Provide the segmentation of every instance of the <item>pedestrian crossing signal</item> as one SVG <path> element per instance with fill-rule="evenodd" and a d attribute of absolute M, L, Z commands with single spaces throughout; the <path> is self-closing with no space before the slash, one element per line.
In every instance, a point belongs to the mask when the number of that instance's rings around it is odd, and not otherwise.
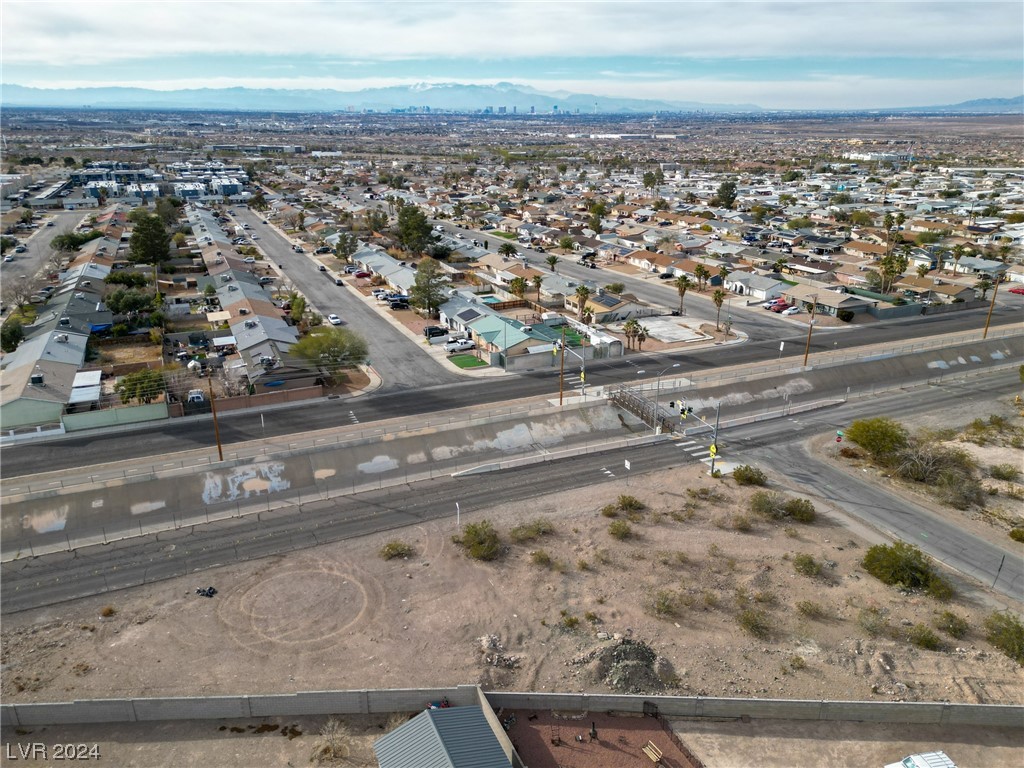
<path fill-rule="evenodd" d="M 709 448 L 709 450 L 710 456 L 714 457 L 717 456 L 718 452 L 717 446 L 716 444 L 712 444 Z"/>

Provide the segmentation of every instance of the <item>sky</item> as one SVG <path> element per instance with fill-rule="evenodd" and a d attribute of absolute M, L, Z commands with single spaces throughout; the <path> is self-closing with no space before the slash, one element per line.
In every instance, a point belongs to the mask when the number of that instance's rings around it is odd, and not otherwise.
<path fill-rule="evenodd" d="M 131 86 L 163 90 L 200 87 L 327 88 L 345 91 L 392 85 L 513 82 L 545 92 L 734 104 L 749 103 L 772 109 L 860 109 L 947 104 L 978 98 L 1011 97 L 1024 93 L 1024 2 L 976 0 L 858 0 L 727 1 L 561 0 L 408 0 L 404 1 L 260 0 L 0 0 L 0 76 L 3 82 L 43 88 Z"/>

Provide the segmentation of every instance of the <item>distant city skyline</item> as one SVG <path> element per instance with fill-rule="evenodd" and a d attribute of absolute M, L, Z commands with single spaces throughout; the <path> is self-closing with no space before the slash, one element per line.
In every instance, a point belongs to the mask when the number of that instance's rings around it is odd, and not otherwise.
<path fill-rule="evenodd" d="M 2 0 L 0 36 L 3 82 L 40 88 L 131 86 L 161 90 L 226 87 L 352 90 L 423 83 L 520 84 L 548 93 L 758 105 L 770 109 L 862 109 L 957 103 L 975 98 L 1014 97 L 1024 92 L 1024 5 L 1020 1 L 792 2 L 528 2 L 388 2 L 173 0 L 156 3 L 115 0 L 88 2 Z"/>

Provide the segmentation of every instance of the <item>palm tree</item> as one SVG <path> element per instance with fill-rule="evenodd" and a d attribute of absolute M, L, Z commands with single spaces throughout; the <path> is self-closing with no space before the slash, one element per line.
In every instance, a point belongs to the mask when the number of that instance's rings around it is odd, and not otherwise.
<path fill-rule="evenodd" d="M 592 324 L 594 317 L 594 312 L 589 306 L 584 308 L 581 320 L 586 326 Z"/>
<path fill-rule="evenodd" d="M 636 339 L 639 351 L 642 351 L 642 344 L 646 341 L 649 336 L 649 330 L 644 326 L 638 324 L 638 330 L 636 334 Z"/>
<path fill-rule="evenodd" d="M 712 296 L 712 300 L 717 309 L 716 322 L 716 330 L 720 330 L 720 315 L 722 306 L 726 298 L 726 294 L 724 290 L 720 289 L 716 289 Z"/>
<path fill-rule="evenodd" d="M 576 288 L 575 295 L 578 305 L 578 317 L 582 320 L 586 305 L 591 295 L 590 289 L 586 285 L 581 285 Z"/>
<path fill-rule="evenodd" d="M 525 294 L 527 286 L 526 280 L 522 277 L 517 277 L 509 282 L 509 291 L 518 298 L 522 299 Z"/>
<path fill-rule="evenodd" d="M 548 256 L 545 260 L 553 272 L 556 272 L 556 266 L 559 261 L 558 257 L 552 254 Z"/>
<path fill-rule="evenodd" d="M 773 265 L 773 270 L 777 273 L 781 275 L 784 268 L 788 263 L 788 259 L 781 257 L 775 261 Z"/>
<path fill-rule="evenodd" d="M 731 271 L 727 265 L 721 265 L 718 272 L 719 276 L 723 283 L 727 278 Z"/>
<path fill-rule="evenodd" d="M 975 288 L 982 291 L 982 300 L 986 300 L 987 292 L 995 286 L 993 282 L 987 275 L 983 275 L 978 278 Z"/>
<path fill-rule="evenodd" d="M 918 277 L 922 278 L 926 277 L 930 270 L 929 265 L 925 264 L 921 264 L 917 267 L 916 272 Z"/>
<path fill-rule="evenodd" d="M 956 244 L 952 250 L 952 257 L 954 261 L 953 277 L 957 276 L 957 269 L 960 261 L 966 253 L 966 247 L 962 244 Z"/>
<path fill-rule="evenodd" d="M 633 340 L 638 334 L 640 330 L 640 324 L 635 318 L 631 318 L 623 325 L 623 333 L 626 337 L 627 341 L 627 348 L 631 348 Z"/>
<path fill-rule="evenodd" d="M 681 275 L 674 280 L 674 284 L 677 289 L 679 296 L 679 311 L 680 315 L 684 314 L 684 299 L 687 291 L 693 284 L 689 277 L 686 275 Z"/>
<path fill-rule="evenodd" d="M 502 244 L 498 250 L 499 255 L 509 257 L 518 255 L 518 250 L 514 244 L 507 242 Z"/>
<path fill-rule="evenodd" d="M 543 282 L 543 276 L 539 274 L 535 274 L 532 278 L 532 284 L 535 289 L 537 293 L 537 303 L 540 304 L 540 292 L 541 286 Z"/>
<path fill-rule="evenodd" d="M 710 278 L 710 271 L 703 265 L 697 265 L 694 269 L 694 274 L 698 279 L 698 291 L 703 290 L 706 280 Z"/>

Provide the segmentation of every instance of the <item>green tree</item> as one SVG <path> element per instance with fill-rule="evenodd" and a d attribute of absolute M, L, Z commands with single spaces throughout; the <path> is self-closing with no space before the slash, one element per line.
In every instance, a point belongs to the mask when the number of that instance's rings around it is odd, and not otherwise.
<path fill-rule="evenodd" d="M 413 285 L 410 290 L 411 303 L 415 306 L 426 311 L 431 317 L 436 316 L 438 308 L 446 301 L 445 290 L 448 284 L 448 280 L 439 262 L 427 256 L 419 261 Z"/>
<path fill-rule="evenodd" d="M 627 348 L 631 348 L 633 342 L 640 330 L 640 326 L 639 321 L 635 318 L 631 318 L 624 323 L 623 328 L 623 334 L 625 335 L 627 343 Z"/>
<path fill-rule="evenodd" d="M 292 320 L 297 326 L 303 322 L 307 307 L 307 301 L 303 295 L 296 293 L 292 293 L 289 299 L 290 308 L 289 313 Z"/>
<path fill-rule="evenodd" d="M 797 217 L 788 221 L 787 227 L 794 230 L 810 228 L 814 223 L 807 217 Z"/>
<path fill-rule="evenodd" d="M 552 272 L 556 272 L 556 266 L 560 260 L 558 257 L 552 254 L 548 256 L 545 260 L 549 266 Z"/>
<path fill-rule="evenodd" d="M 588 218 L 587 227 L 592 230 L 597 234 L 601 234 L 602 230 L 602 217 L 596 213 L 592 213 Z"/>
<path fill-rule="evenodd" d="M 643 174 L 642 181 L 644 187 L 649 191 L 654 189 L 657 185 L 657 177 L 655 173 L 651 171 L 648 171 Z"/>
<path fill-rule="evenodd" d="M 355 235 L 351 233 L 340 233 L 334 251 L 336 258 L 347 262 L 359 249 L 359 242 Z"/>
<path fill-rule="evenodd" d="M 249 200 L 249 206 L 255 210 L 262 211 L 268 210 L 269 206 L 262 190 L 257 190 Z"/>
<path fill-rule="evenodd" d="M 110 311 L 116 315 L 129 315 L 151 309 L 153 302 L 153 295 L 141 290 L 118 288 L 109 295 L 104 302 Z"/>
<path fill-rule="evenodd" d="M 155 205 L 155 213 L 167 227 L 172 227 L 177 223 L 179 216 L 180 209 L 183 205 L 183 201 L 174 197 L 163 197 L 158 199 Z"/>
<path fill-rule="evenodd" d="M 616 282 L 605 285 L 605 290 L 610 293 L 620 295 L 625 291 L 625 287 L 624 283 L 620 282 Z"/>
<path fill-rule="evenodd" d="M 498 252 L 500 255 L 508 257 L 513 257 L 518 255 L 518 249 L 512 243 L 506 242 L 499 247 Z"/>
<path fill-rule="evenodd" d="M 149 215 L 139 221 L 135 226 L 130 239 L 129 250 L 129 260 L 134 263 L 145 263 L 156 264 L 166 261 L 169 257 L 169 238 L 162 221 L 158 216 Z"/>
<path fill-rule="evenodd" d="M 440 262 L 444 262 L 449 260 L 454 252 L 453 248 L 447 244 L 438 242 L 431 245 L 426 249 L 426 255 Z"/>
<path fill-rule="evenodd" d="M 905 253 L 894 251 L 884 256 L 879 263 L 879 273 L 881 280 L 880 287 L 882 292 L 886 293 L 890 292 L 895 281 L 905 273 L 909 262 Z"/>
<path fill-rule="evenodd" d="M 870 226 L 874 223 L 874 217 L 870 212 L 861 210 L 851 212 L 849 219 L 851 224 L 861 227 Z"/>
<path fill-rule="evenodd" d="M 986 274 L 979 277 L 975 286 L 976 289 L 982 291 L 982 300 L 985 300 L 987 296 L 987 292 L 995 286 L 993 282 Z"/>
<path fill-rule="evenodd" d="M 116 383 L 115 390 L 124 404 L 134 400 L 143 403 L 150 403 L 164 392 L 165 386 L 163 375 L 160 370 L 145 369 L 125 375 Z"/>
<path fill-rule="evenodd" d="M 729 209 L 733 208 L 737 195 L 737 186 L 735 181 L 727 180 L 721 183 L 717 190 L 713 204 Z"/>
<path fill-rule="evenodd" d="M 565 251 L 569 251 L 573 250 L 574 242 L 572 238 L 568 235 L 560 238 L 558 242 L 558 247 Z"/>
<path fill-rule="evenodd" d="M 65 167 L 70 168 L 75 166 L 76 162 L 74 158 L 69 156 L 63 158 L 63 163 Z"/>
<path fill-rule="evenodd" d="M 967 251 L 966 247 L 962 243 L 958 243 L 953 248 L 951 253 L 954 263 L 953 276 L 956 276 L 959 263 L 962 258 L 966 255 Z"/>
<path fill-rule="evenodd" d="M 13 352 L 25 337 L 24 329 L 22 324 L 19 320 L 12 318 L 7 321 L 0 329 L 0 348 L 3 352 L 8 353 Z"/>
<path fill-rule="evenodd" d="M 916 269 L 916 273 L 919 278 L 923 278 L 927 276 L 930 271 L 930 268 L 928 264 L 920 264 Z"/>
<path fill-rule="evenodd" d="M 800 171 L 796 170 L 789 170 L 782 175 L 781 180 L 784 182 L 791 182 L 799 180 L 804 178 L 804 174 Z"/>
<path fill-rule="evenodd" d="M 521 299 L 526 294 L 527 283 L 524 277 L 516 277 L 511 280 L 509 284 L 509 291 L 515 296 Z"/>
<path fill-rule="evenodd" d="M 649 330 L 645 326 L 639 325 L 635 337 L 638 346 L 638 350 L 642 352 L 642 344 L 646 341 L 650 334 Z"/>
<path fill-rule="evenodd" d="M 884 417 L 876 417 L 868 419 L 856 420 L 846 429 L 846 435 L 849 439 L 865 449 L 873 460 L 884 465 L 892 463 L 903 449 L 907 446 L 909 438 L 907 430 L 897 421 Z"/>
<path fill-rule="evenodd" d="M 712 300 L 715 305 L 717 310 L 716 319 L 716 330 L 720 330 L 720 319 L 721 309 L 726 297 L 725 291 L 721 289 L 716 289 L 712 295 Z"/>
<path fill-rule="evenodd" d="M 680 275 L 674 280 L 673 284 L 677 289 L 679 297 L 679 311 L 680 315 L 684 315 L 684 301 L 687 290 L 692 287 L 693 284 L 688 275 Z"/>
<path fill-rule="evenodd" d="M 289 355 L 300 358 L 335 380 L 341 370 L 361 364 L 366 360 L 368 348 L 364 339 L 348 329 L 328 325 L 317 327 L 293 345 L 289 351 Z"/>
<path fill-rule="evenodd" d="M 372 232 L 384 232 L 388 226 L 388 215 L 383 209 L 375 208 L 368 211 L 365 215 L 366 228 Z"/>

